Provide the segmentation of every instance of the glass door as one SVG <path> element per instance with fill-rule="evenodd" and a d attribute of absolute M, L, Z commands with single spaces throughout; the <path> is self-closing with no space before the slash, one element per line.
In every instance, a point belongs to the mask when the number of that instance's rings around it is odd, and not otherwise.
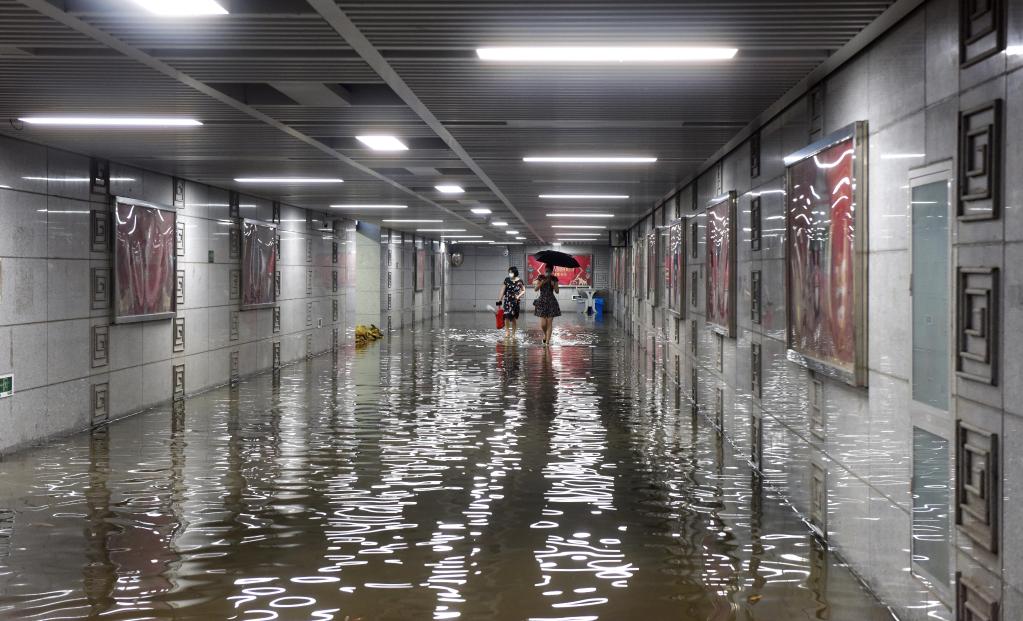
<path fill-rule="evenodd" d="M 912 536 L 911 549 L 913 574 L 927 583 L 942 600 L 950 602 L 952 549 L 951 494 L 952 467 L 949 447 L 953 426 L 949 413 L 951 368 L 952 302 L 952 248 L 950 230 L 951 164 L 942 163 L 912 172 L 910 180 L 909 224 L 911 236 L 911 397 L 913 468 L 911 483 L 912 509 Z"/>

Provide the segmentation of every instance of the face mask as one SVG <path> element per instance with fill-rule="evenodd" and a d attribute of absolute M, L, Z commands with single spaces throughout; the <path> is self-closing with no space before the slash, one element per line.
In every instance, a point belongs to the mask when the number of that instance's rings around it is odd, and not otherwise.
<path fill-rule="evenodd" d="M 512 273 L 508 273 L 508 277 L 510 278 L 514 278 L 516 276 Z"/>

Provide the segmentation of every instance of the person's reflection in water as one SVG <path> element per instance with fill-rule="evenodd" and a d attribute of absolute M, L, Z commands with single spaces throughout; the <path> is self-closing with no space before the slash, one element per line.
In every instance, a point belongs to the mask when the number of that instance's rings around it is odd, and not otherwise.
<path fill-rule="evenodd" d="M 503 381 L 507 384 L 517 379 L 520 369 L 520 361 L 517 340 L 508 338 L 503 341 L 499 341 L 496 346 L 496 361 L 497 367 L 501 374 Z"/>

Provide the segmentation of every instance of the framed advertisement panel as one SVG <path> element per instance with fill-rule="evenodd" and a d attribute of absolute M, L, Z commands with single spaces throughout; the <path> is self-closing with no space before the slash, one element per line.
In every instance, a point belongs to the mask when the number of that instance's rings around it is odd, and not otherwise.
<path fill-rule="evenodd" d="M 558 278 L 560 287 L 593 287 L 593 255 L 571 255 L 579 264 L 578 268 L 555 267 L 554 275 Z M 536 259 L 534 255 L 528 255 L 527 260 L 527 286 L 533 286 L 544 268 L 544 264 Z"/>
<path fill-rule="evenodd" d="M 415 291 L 422 291 L 425 289 L 426 271 L 426 250 L 423 248 L 416 248 L 415 253 L 415 284 L 414 282 Z"/>
<path fill-rule="evenodd" d="M 432 289 L 436 290 L 442 287 L 444 264 L 444 253 L 435 247 L 433 257 Z"/>
<path fill-rule="evenodd" d="M 786 158 L 786 296 L 788 358 L 796 363 L 855 386 L 867 386 L 867 278 L 867 179 L 866 174 L 867 122 L 856 122 Z"/>
<path fill-rule="evenodd" d="M 125 323 L 172 318 L 176 311 L 176 297 L 177 214 L 174 208 L 121 197 L 113 197 L 114 229 L 113 264 L 114 281 L 113 322 Z"/>
<path fill-rule="evenodd" d="M 653 306 L 658 304 L 657 295 L 657 231 L 649 233 L 646 237 L 646 294 L 648 302 Z"/>
<path fill-rule="evenodd" d="M 241 283 L 241 310 L 247 310 L 269 307 L 275 304 L 275 288 L 274 283 L 277 264 L 276 226 L 252 220 L 242 220 Z"/>
<path fill-rule="evenodd" d="M 685 307 L 683 300 L 684 277 L 685 271 L 685 254 L 683 246 L 685 238 L 682 219 L 674 219 L 669 226 L 669 239 L 667 253 L 668 269 L 667 282 L 668 310 L 681 316 Z"/>
<path fill-rule="evenodd" d="M 643 299 L 646 285 L 644 265 L 646 257 L 645 253 L 646 241 L 645 237 L 637 233 L 635 236 L 635 242 L 632 247 L 631 260 L 632 260 L 631 271 L 631 284 L 633 297 L 637 299 Z"/>
<path fill-rule="evenodd" d="M 736 316 L 736 192 L 729 192 L 725 198 L 709 207 L 707 213 L 705 237 L 707 253 L 706 266 L 706 319 L 711 329 L 730 338 L 735 336 Z"/>

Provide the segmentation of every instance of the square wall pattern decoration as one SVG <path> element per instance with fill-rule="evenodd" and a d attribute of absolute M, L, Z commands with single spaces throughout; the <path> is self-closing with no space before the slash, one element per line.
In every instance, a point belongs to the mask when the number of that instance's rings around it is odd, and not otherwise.
<path fill-rule="evenodd" d="M 786 240 L 787 342 L 789 359 L 818 372 L 856 386 L 866 386 L 866 321 L 867 301 L 866 278 L 866 178 L 867 126 L 865 122 L 857 122 L 785 158 L 786 167 Z"/>
<path fill-rule="evenodd" d="M 114 242 L 113 246 L 114 292 L 113 318 L 116 323 L 124 323 L 171 318 L 175 314 L 176 298 L 176 213 L 174 209 L 127 198 L 114 197 Z"/>

